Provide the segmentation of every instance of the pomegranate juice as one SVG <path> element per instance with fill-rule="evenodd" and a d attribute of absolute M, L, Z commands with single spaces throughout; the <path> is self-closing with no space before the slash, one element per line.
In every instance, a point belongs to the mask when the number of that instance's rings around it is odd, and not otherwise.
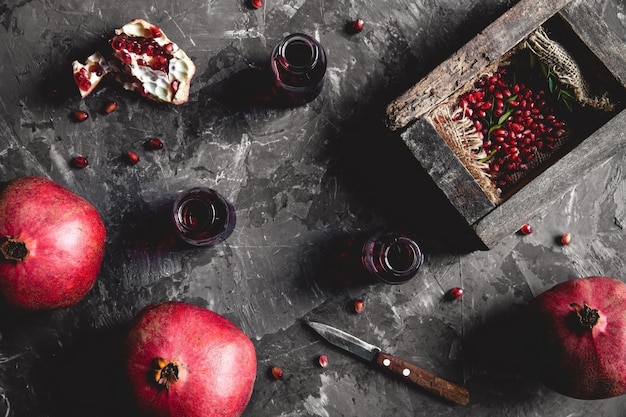
<path fill-rule="evenodd" d="M 224 241 L 234 230 L 236 219 L 235 209 L 231 203 L 213 189 L 198 187 L 187 191 L 176 200 L 173 209 L 173 222 L 176 230 L 181 239 L 189 244 L 197 246 L 205 246 L 214 244 Z"/>
<path fill-rule="evenodd" d="M 319 42 L 306 34 L 296 33 L 287 36 L 273 49 L 271 57 L 271 69 L 274 80 L 275 93 L 287 104 L 296 105 L 302 105 L 316 98 L 322 90 L 327 65 L 325 51 Z"/>
<path fill-rule="evenodd" d="M 408 237 L 391 233 L 384 233 L 372 237 L 366 241 L 362 248 L 361 261 L 366 271 L 378 280 L 388 284 L 400 284 L 406 282 L 415 276 L 423 261 L 423 255 L 417 243 Z"/>

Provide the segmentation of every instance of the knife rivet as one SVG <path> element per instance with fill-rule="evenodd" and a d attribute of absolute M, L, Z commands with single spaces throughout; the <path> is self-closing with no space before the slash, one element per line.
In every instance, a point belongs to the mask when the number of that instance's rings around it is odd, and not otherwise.
<path fill-rule="evenodd" d="M 406 368 L 402 371 L 403 376 L 408 377 L 410 374 L 410 370 Z"/>
<path fill-rule="evenodd" d="M 383 361 L 383 365 L 387 367 L 389 367 L 391 363 L 390 359 L 386 358 Z"/>

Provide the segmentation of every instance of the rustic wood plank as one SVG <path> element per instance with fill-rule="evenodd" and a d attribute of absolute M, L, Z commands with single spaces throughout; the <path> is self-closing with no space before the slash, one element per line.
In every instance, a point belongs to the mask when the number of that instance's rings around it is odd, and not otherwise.
<path fill-rule="evenodd" d="M 465 220 L 469 226 L 493 209 L 495 205 L 488 197 L 461 161 L 441 137 L 430 122 L 424 118 L 420 118 L 405 131 L 401 135 L 404 142 L 424 169 L 442 191 L 450 202 Z"/>
<path fill-rule="evenodd" d="M 581 0 L 577 0 L 561 10 L 559 14 L 572 28 L 577 35 L 587 46 L 603 63 L 618 81 L 624 86 L 626 86 L 626 45 L 607 25 L 602 19 Z"/>
<path fill-rule="evenodd" d="M 555 201 L 577 184 L 585 174 L 608 160 L 618 152 L 626 148 L 626 111 L 625 109 L 587 138 L 578 146 L 554 164 L 489 214 L 472 226 L 483 243 L 489 248 L 493 247 L 499 240 L 515 232 L 523 223 L 537 214 L 540 209 Z M 601 18 L 584 3 L 579 0 L 564 7 L 559 14 L 592 53 L 596 55 L 621 85 L 626 87 L 626 45 L 612 32 Z"/>
<path fill-rule="evenodd" d="M 626 148 L 626 110 L 624 110 L 588 137 L 583 142 L 552 165 L 526 185 L 523 189 L 498 206 L 486 216 L 474 224 L 473 228 L 486 247 L 491 248 L 502 239 L 516 232 L 523 223 L 537 214 L 540 210 L 560 197 L 575 186 L 581 179 L 586 174 Z"/>
<path fill-rule="evenodd" d="M 425 114 L 452 95 L 456 90 L 472 80 L 481 72 L 498 60 L 536 28 L 570 2 L 572 0 L 554 0 L 549 2 L 542 0 L 522 0 L 485 29 L 406 92 L 388 105 L 386 112 L 386 125 L 392 130 L 404 128 L 411 122 Z"/>

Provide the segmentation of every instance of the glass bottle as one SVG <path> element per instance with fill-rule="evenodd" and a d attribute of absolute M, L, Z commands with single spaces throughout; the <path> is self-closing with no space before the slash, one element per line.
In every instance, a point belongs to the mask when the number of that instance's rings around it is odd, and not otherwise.
<path fill-rule="evenodd" d="M 322 90 L 327 64 L 325 51 L 320 43 L 310 36 L 302 33 L 295 33 L 287 36 L 278 43 L 272 51 L 270 64 L 274 85 L 274 89 L 278 99 L 288 105 L 303 105 L 315 99 Z"/>
<path fill-rule="evenodd" d="M 412 239 L 406 236 L 400 234 L 389 232 L 375 234 L 366 240 L 362 247 L 361 256 L 361 263 L 370 276 L 381 282 L 394 285 L 405 283 L 415 276 L 423 261 L 423 255 L 417 243 Z"/>
<path fill-rule="evenodd" d="M 196 187 L 183 192 L 173 205 L 172 217 L 176 232 L 183 241 L 193 246 L 206 246 L 220 243 L 230 236 L 234 229 L 236 222 L 236 213 L 233 205 L 214 189 L 203 187 Z"/>

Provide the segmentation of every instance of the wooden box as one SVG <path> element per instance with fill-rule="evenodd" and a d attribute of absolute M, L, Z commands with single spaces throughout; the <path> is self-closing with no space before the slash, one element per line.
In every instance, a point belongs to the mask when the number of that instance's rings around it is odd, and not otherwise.
<path fill-rule="evenodd" d="M 515 232 L 541 209 L 561 196 L 570 189 L 588 172 L 609 159 L 626 145 L 626 112 L 625 108 L 626 74 L 626 46 L 583 1 L 556 0 L 551 2 L 540 0 L 522 0 L 504 14 L 387 107 L 387 128 L 398 132 L 410 151 L 485 247 L 477 249 L 490 249 L 503 238 Z M 460 98 L 469 91 L 473 91 L 480 79 L 508 63 L 515 63 L 527 41 L 540 28 L 556 40 L 576 63 L 593 91 L 600 91 L 609 98 L 612 108 L 600 110 L 577 104 L 576 109 L 568 108 L 572 131 L 564 145 L 552 150 L 549 156 L 524 173 L 521 177 L 495 196 L 482 185 L 464 159 L 443 137 L 437 118 L 443 108 L 461 107 Z M 544 63 L 542 69 L 550 68 L 551 63 Z"/>

